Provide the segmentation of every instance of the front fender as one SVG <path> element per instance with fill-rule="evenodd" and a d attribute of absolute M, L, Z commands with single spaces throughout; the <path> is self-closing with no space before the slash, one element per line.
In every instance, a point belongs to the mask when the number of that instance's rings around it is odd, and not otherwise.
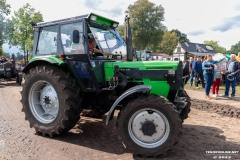
<path fill-rule="evenodd" d="M 107 116 L 106 121 L 106 125 L 108 125 L 109 120 L 114 111 L 116 107 L 119 103 L 120 102 L 125 98 L 130 95 L 134 93 L 141 92 L 147 92 L 151 90 L 151 86 L 149 85 L 139 85 L 135 86 L 131 88 L 130 88 L 126 91 L 120 96 L 118 98 L 114 103 L 111 108 Z"/>

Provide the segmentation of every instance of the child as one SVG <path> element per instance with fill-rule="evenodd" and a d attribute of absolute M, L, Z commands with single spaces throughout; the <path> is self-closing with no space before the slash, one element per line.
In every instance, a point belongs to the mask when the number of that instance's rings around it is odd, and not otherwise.
<path fill-rule="evenodd" d="M 219 64 L 217 63 L 215 64 L 214 65 L 214 79 L 212 89 L 212 97 L 217 97 L 219 92 L 219 88 L 221 81 L 222 77 L 221 79 L 222 75 L 221 77 L 221 68 Z"/>

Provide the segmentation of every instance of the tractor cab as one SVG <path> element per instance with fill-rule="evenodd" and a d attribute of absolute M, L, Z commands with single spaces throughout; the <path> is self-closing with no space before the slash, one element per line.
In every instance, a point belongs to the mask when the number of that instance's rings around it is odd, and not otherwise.
<path fill-rule="evenodd" d="M 126 45 L 124 41 L 121 37 L 116 30 L 117 25 L 118 27 L 118 22 L 105 18 L 96 14 L 90 13 L 92 14 L 70 18 L 56 21 L 41 23 L 35 25 L 35 40 L 33 53 L 34 57 L 30 62 L 42 60 L 42 61 L 51 63 L 66 64 L 72 68 L 72 74 L 78 79 L 81 86 L 82 90 L 91 91 L 95 91 L 103 87 L 106 81 L 105 81 L 103 73 L 103 63 L 107 61 L 121 61 L 126 55 Z M 34 63 L 30 63 L 31 64 L 24 69 L 26 70 Z"/>

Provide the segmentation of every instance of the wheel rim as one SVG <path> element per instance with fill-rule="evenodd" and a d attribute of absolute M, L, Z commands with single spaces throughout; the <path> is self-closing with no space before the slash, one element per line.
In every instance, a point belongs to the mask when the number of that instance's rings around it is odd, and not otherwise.
<path fill-rule="evenodd" d="M 170 131 L 170 126 L 168 121 L 166 117 L 159 111 L 154 109 L 148 108 L 140 110 L 133 114 L 129 121 L 128 126 L 128 131 L 131 138 L 136 144 L 142 147 L 147 148 L 154 148 L 159 146 L 163 144 L 167 139 L 169 135 Z"/>
<path fill-rule="evenodd" d="M 40 122 L 46 124 L 53 122 L 56 118 L 58 114 L 59 108 L 59 102 L 57 94 L 53 86 L 49 83 L 45 81 L 38 81 L 31 87 L 29 97 L 29 105 L 32 113 L 35 118 Z"/>

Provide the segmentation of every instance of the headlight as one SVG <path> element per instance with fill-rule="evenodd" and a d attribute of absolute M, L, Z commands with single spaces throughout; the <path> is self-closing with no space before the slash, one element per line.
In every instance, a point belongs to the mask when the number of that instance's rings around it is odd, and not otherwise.
<path fill-rule="evenodd" d="M 91 14 L 90 18 L 92 21 L 96 21 L 97 17 L 98 16 L 92 15 Z"/>
<path fill-rule="evenodd" d="M 116 28 L 118 25 L 118 23 L 113 23 L 113 27 Z"/>

